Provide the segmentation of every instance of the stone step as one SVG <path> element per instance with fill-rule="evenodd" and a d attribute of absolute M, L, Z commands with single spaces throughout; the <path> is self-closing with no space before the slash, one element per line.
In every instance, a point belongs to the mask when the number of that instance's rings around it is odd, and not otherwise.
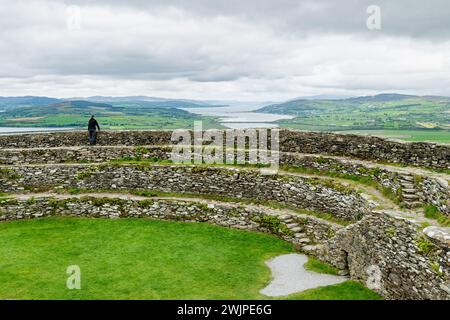
<path fill-rule="evenodd" d="M 402 175 L 404 176 L 399 176 L 399 180 L 402 181 L 402 180 L 405 181 L 413 182 L 414 181 L 414 177 L 409 175 Z"/>
<path fill-rule="evenodd" d="M 290 228 L 291 231 L 296 233 L 302 231 L 302 229 L 299 225 L 298 227 Z"/>
<path fill-rule="evenodd" d="M 408 182 L 401 182 L 401 184 L 402 188 L 407 189 L 415 189 L 415 188 L 414 184 L 412 184 Z"/>
<path fill-rule="evenodd" d="M 301 247 L 301 250 L 308 253 L 309 252 L 318 252 L 316 251 L 320 250 L 321 246 L 319 245 L 306 245 Z"/>
<path fill-rule="evenodd" d="M 302 233 L 295 233 L 294 236 L 296 238 L 305 238 L 306 236 L 306 234 Z"/>
<path fill-rule="evenodd" d="M 425 204 L 419 201 L 412 201 L 410 202 L 405 202 L 406 206 L 409 208 L 413 208 L 420 207 L 424 205 Z"/>
<path fill-rule="evenodd" d="M 349 274 L 349 270 L 338 270 L 338 275 L 343 276 L 349 276 L 350 272 Z"/>
<path fill-rule="evenodd" d="M 311 242 L 311 240 L 307 238 L 302 238 L 294 240 L 297 242 L 295 243 L 303 244 L 307 244 Z"/>
<path fill-rule="evenodd" d="M 298 223 L 288 223 L 287 226 L 290 230 L 291 229 L 295 228 L 299 226 Z"/>
<path fill-rule="evenodd" d="M 414 200 L 419 199 L 419 196 L 415 194 L 402 194 L 402 198 L 406 201 L 406 200 L 410 201 Z"/>
<path fill-rule="evenodd" d="M 405 195 L 405 193 L 408 194 L 414 194 L 418 191 L 415 189 L 402 189 L 402 191 Z"/>

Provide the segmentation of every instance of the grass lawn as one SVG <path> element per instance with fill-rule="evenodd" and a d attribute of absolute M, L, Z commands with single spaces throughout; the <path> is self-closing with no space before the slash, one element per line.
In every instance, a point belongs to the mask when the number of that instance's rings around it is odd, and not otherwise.
<path fill-rule="evenodd" d="M 143 219 L 121 219 L 115 220 L 80 218 L 47 218 L 32 220 L 0 223 L 0 283 L 0 299 L 265 299 L 258 292 L 270 281 L 270 271 L 263 261 L 277 255 L 293 252 L 291 245 L 270 235 L 229 229 L 206 224 L 158 221 Z M 377 299 L 377 295 L 356 282 L 348 281 L 341 284 L 314 289 L 286 297 L 288 299 Z M 78 265 L 81 269 L 81 290 L 69 290 L 66 286 L 68 265 Z M 312 268 L 330 271 L 314 261 Z"/>

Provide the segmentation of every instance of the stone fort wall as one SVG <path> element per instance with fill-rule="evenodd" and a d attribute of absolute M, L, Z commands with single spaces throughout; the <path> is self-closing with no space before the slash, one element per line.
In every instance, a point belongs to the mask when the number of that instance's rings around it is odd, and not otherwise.
<path fill-rule="evenodd" d="M 337 184 L 312 178 L 291 177 L 274 175 L 270 176 L 264 176 L 257 170 L 241 170 L 230 168 L 187 166 L 154 165 L 150 166 L 134 165 L 82 165 L 28 166 L 8 167 L 7 171 L 0 171 L 0 192 L 20 192 L 26 190 L 38 191 L 76 188 L 94 191 L 101 189 L 114 190 L 156 190 L 166 192 L 209 194 L 236 198 L 255 199 L 263 201 L 276 201 L 292 207 L 328 213 L 339 219 L 353 221 L 357 220 L 370 210 L 370 204 L 360 195 L 351 189 L 346 189 Z"/>
<path fill-rule="evenodd" d="M 342 135 L 326 133 L 292 131 L 287 130 L 280 130 L 280 151 L 345 156 L 376 161 L 404 164 L 442 169 L 448 169 L 450 160 L 450 146 L 425 143 L 405 143 L 386 140 L 381 138 L 352 135 Z M 30 134 L 10 135 L 0 136 L 0 148 L 43 148 L 69 146 L 82 146 L 87 144 L 87 133 L 82 131 Z M 128 146 L 151 145 L 170 145 L 171 131 L 105 131 L 98 134 L 98 145 L 111 146 L 123 145 Z"/>
<path fill-rule="evenodd" d="M 262 176 L 260 170 L 196 166 L 100 164 L 63 163 L 68 162 L 103 162 L 124 157 L 137 157 L 167 159 L 170 132 L 102 132 L 99 137 L 100 147 L 72 148 L 86 145 L 86 132 L 0 136 L 0 192 L 26 192 L 75 188 L 91 191 L 102 189 L 125 191 L 129 189 L 158 190 L 165 192 L 208 194 L 251 200 L 270 201 L 296 208 L 331 214 L 334 218 L 348 222 L 346 226 L 307 214 L 285 214 L 267 207 L 251 208 L 242 205 L 221 203 L 211 204 L 159 199 L 131 200 L 75 198 L 60 200 L 51 198 L 20 200 L 0 200 L 0 221 L 34 218 L 55 215 L 86 216 L 112 218 L 127 217 L 143 217 L 187 221 L 207 222 L 229 227 L 272 233 L 291 243 L 300 250 L 315 256 L 350 274 L 351 278 L 372 285 L 373 289 L 389 299 L 450 299 L 450 238 L 448 230 L 432 227 L 425 228 L 418 222 L 374 210 L 368 201 L 359 194 L 335 183 L 328 183 L 320 179 L 293 177 L 284 175 Z M 348 173 L 374 177 L 385 186 L 394 190 L 402 189 L 402 174 L 379 168 L 369 168 L 364 164 L 331 157 L 341 155 L 376 161 L 383 161 L 441 169 L 449 168 L 449 147 L 434 144 L 393 142 L 377 138 L 288 131 L 281 131 L 281 165 L 312 168 L 324 172 Z M 436 203 L 444 214 L 448 209 L 448 185 L 430 176 L 417 177 L 411 176 L 405 181 L 421 189 L 425 202 Z M 136 146 L 160 145 L 144 151 Z M 320 157 L 300 153 L 320 154 Z"/>
<path fill-rule="evenodd" d="M 408 207 L 420 207 L 426 204 L 433 205 L 446 215 L 450 215 L 450 191 L 447 180 L 418 173 L 414 174 L 404 173 L 397 169 L 393 170 L 368 164 L 358 160 L 337 157 L 308 154 L 307 155 L 289 152 L 280 152 L 280 165 L 295 168 L 311 169 L 313 173 L 324 174 L 330 174 L 368 178 L 379 184 L 380 188 L 386 188 Z M 170 160 L 172 148 L 168 146 L 115 146 L 97 146 L 95 147 L 62 147 L 25 149 L 19 148 L 0 149 L 0 165 L 78 163 L 87 162 L 100 163 L 123 159 L 138 160 L 150 160 L 161 161 Z"/>

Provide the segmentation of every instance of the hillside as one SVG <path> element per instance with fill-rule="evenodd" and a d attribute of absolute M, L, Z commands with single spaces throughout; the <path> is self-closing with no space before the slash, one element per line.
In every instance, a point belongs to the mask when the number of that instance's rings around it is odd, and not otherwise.
<path fill-rule="evenodd" d="M 3 111 L 0 115 L 0 126 L 19 127 L 85 127 L 89 116 L 95 114 L 101 126 L 110 129 L 162 129 L 191 128 L 194 121 L 201 120 L 206 128 L 215 127 L 222 127 L 211 117 L 205 117 L 187 112 L 178 108 L 190 106 L 199 106 L 194 103 L 176 100 L 154 101 L 117 101 L 109 103 L 83 100 L 63 100 L 39 97 L 5 98 L 1 99 Z"/>
<path fill-rule="evenodd" d="M 332 100 L 328 99 L 318 99 L 314 100 L 298 99 L 279 104 L 269 105 L 258 110 L 259 112 L 277 114 L 292 115 L 296 117 L 289 120 L 283 120 L 277 121 L 281 127 L 306 130 L 329 131 L 351 131 L 355 133 L 381 133 L 385 130 L 392 131 L 400 136 L 404 134 L 410 135 L 411 129 L 419 134 L 432 135 L 438 135 L 437 139 L 430 139 L 436 141 L 450 141 L 450 135 L 450 110 L 450 97 L 419 96 L 392 94 L 381 94 L 381 95 Z M 405 130 L 410 131 L 405 134 Z"/>

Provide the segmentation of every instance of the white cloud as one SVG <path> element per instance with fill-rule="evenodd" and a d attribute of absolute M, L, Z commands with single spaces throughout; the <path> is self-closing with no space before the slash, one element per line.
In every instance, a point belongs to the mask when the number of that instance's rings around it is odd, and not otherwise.
<path fill-rule="evenodd" d="M 450 95 L 450 59 L 448 55 L 450 42 L 446 37 L 422 36 L 415 37 L 397 29 L 373 33 L 365 29 L 365 7 L 350 23 L 341 25 L 338 14 L 350 10 L 347 4 L 338 10 L 330 1 L 316 2 L 281 1 L 280 6 L 275 6 L 276 1 L 262 1 L 258 10 L 256 2 L 244 1 L 246 5 L 230 2 L 228 7 L 220 7 L 221 1 L 207 2 L 197 1 L 190 7 L 179 1 L 172 1 L 172 5 L 133 1 L 120 3 L 79 1 L 81 12 L 81 30 L 66 29 L 66 4 L 55 1 L 18 1 L 13 3 L 0 0 L 0 95 L 44 95 L 61 97 L 97 95 L 144 95 L 207 99 L 281 100 L 303 95 L 328 94 L 361 94 L 391 91 L 424 94 Z M 305 17 L 309 18 L 298 22 L 299 30 L 295 29 L 295 17 Z M 272 9 L 272 14 L 259 9 Z M 432 31 L 427 29 L 421 32 L 426 35 Z M 256 10 L 252 10 L 250 3 L 254 3 Z M 317 17 L 317 25 L 312 18 Z"/>

